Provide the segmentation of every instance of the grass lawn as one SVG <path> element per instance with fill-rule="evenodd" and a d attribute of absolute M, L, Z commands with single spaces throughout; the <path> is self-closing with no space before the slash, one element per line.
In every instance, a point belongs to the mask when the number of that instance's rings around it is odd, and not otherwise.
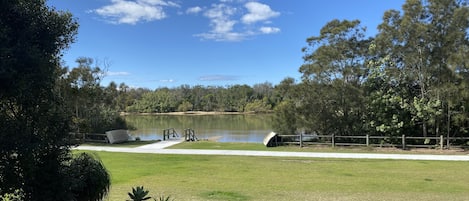
<path fill-rule="evenodd" d="M 139 154 L 127 153 L 93 152 L 102 160 L 112 177 L 112 186 L 108 200 L 128 200 L 127 193 L 133 187 L 142 185 L 149 190 L 152 196 L 169 195 L 176 200 L 267 200 L 271 201 L 280 200 L 412 200 L 467 200 L 469 196 L 469 174 L 466 173 L 469 162 L 417 161 L 381 160 L 315 159 L 301 158 L 267 157 L 224 156 L 179 155 Z"/>
<path fill-rule="evenodd" d="M 408 150 L 404 150 L 395 148 L 378 148 L 358 146 L 353 147 L 339 146 L 333 148 L 330 146 L 325 146 L 311 145 L 300 148 L 299 146 L 295 146 L 293 145 L 289 146 L 267 147 L 260 143 L 231 143 L 225 142 L 203 141 L 196 142 L 185 142 L 174 145 L 168 148 L 171 149 L 206 149 L 229 150 L 244 150 L 267 151 L 283 151 L 306 152 L 328 152 L 351 153 L 376 153 L 419 154 L 469 154 L 467 150 L 460 149 L 446 150 L 432 149 L 424 148 Z"/>

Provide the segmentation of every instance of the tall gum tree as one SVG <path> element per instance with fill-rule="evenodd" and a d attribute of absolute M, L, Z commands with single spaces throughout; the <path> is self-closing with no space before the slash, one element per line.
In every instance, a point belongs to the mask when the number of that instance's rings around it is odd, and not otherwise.
<path fill-rule="evenodd" d="M 362 85 L 367 75 L 367 69 L 365 64 L 368 56 L 367 52 L 371 39 L 366 39 L 366 28 L 360 25 L 360 20 L 332 20 L 321 29 L 319 36 L 312 36 L 307 39 L 308 46 L 303 48 L 304 56 L 304 63 L 299 70 L 303 75 L 302 80 L 303 89 L 309 91 L 301 96 L 297 104 L 304 109 L 300 110 L 305 112 L 303 115 L 306 128 L 318 133 L 328 134 L 353 135 L 361 132 L 363 128 L 361 124 L 363 112 L 363 94 Z"/>
<path fill-rule="evenodd" d="M 402 8 L 403 14 L 395 10 L 388 10 L 383 17 L 383 23 L 379 25 L 379 32 L 375 41 L 380 57 L 390 56 L 389 62 L 393 65 L 386 65 L 394 72 L 389 75 L 403 86 L 407 86 L 409 93 L 407 97 L 403 97 L 408 106 L 406 110 L 410 111 L 414 125 L 421 127 L 423 136 L 428 136 L 429 132 L 439 136 L 445 118 L 443 110 L 447 110 L 447 116 L 451 113 L 450 109 L 459 106 L 462 101 L 454 101 L 454 95 L 459 87 L 465 86 L 460 84 L 462 73 L 467 71 L 467 59 L 468 47 L 467 33 L 469 19 L 467 1 L 443 0 L 430 0 L 426 1 L 414 0 L 407 0 Z M 448 132 L 450 121 L 446 121 Z"/>

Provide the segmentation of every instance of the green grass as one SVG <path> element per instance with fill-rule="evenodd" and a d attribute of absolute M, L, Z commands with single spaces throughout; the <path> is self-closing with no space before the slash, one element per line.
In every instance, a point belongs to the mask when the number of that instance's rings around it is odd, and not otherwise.
<path fill-rule="evenodd" d="M 115 144 L 103 143 L 93 142 L 89 142 L 83 143 L 80 145 L 87 146 L 98 146 L 115 147 L 125 147 L 132 148 L 145 145 L 154 143 L 159 142 L 156 140 L 153 140 L 149 141 L 129 141 L 121 143 Z"/>
<path fill-rule="evenodd" d="M 231 143 L 225 142 L 203 141 L 196 142 L 185 142 L 174 145 L 168 148 L 171 149 L 204 149 L 227 150 L 244 150 L 267 151 L 281 151 L 304 152 L 328 152 L 351 153 L 387 153 L 410 154 L 468 154 L 469 152 L 462 150 L 451 150 L 427 149 L 428 148 L 422 149 L 406 150 L 387 148 L 383 148 L 361 147 L 358 146 L 354 147 L 350 147 L 338 146 L 334 148 L 330 146 L 317 146 L 311 145 L 300 148 L 299 146 L 295 146 L 293 145 L 289 146 L 267 147 L 260 143 Z"/>
<path fill-rule="evenodd" d="M 101 159 L 110 172 L 112 180 L 112 186 L 108 200 L 127 200 L 127 193 L 133 187 L 142 185 L 150 191 L 151 196 L 169 195 L 176 200 L 328 200 L 465 200 L 469 197 L 469 174 L 465 173 L 469 164 L 468 162 L 420 161 L 323 159 L 275 157 L 210 156 L 194 155 L 171 155 L 95 152 Z"/>
<path fill-rule="evenodd" d="M 260 150 L 264 151 L 275 150 L 280 150 L 281 147 L 277 147 L 269 148 L 260 143 L 234 143 L 226 142 L 220 143 L 222 142 L 204 141 L 198 141 L 196 142 L 184 142 L 168 147 L 171 149 L 208 149 L 229 150 L 255 150 L 259 151 Z M 286 150 L 283 147 L 282 150 Z"/>

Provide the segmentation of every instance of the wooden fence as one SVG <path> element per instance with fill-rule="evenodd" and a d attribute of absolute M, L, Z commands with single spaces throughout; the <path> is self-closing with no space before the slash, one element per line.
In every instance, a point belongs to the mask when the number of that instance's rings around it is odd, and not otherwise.
<path fill-rule="evenodd" d="M 392 137 L 384 136 L 372 136 L 368 135 L 362 136 L 349 136 L 327 135 L 321 135 L 302 134 L 298 135 L 279 135 L 280 139 L 279 144 L 299 145 L 301 147 L 309 145 L 329 145 L 333 147 L 338 146 L 355 146 L 378 147 L 396 147 L 404 149 L 411 148 L 437 148 L 441 149 L 455 147 L 465 147 L 469 146 L 467 143 L 469 141 L 469 137 L 445 137 L 442 135 L 438 137 L 413 137 L 404 135 Z M 464 141 L 458 145 L 450 144 L 456 141 Z"/>
<path fill-rule="evenodd" d="M 70 133 L 69 134 L 69 143 L 74 144 L 86 142 L 95 142 L 108 143 L 108 140 L 106 134 L 96 133 L 76 133 L 72 132 Z"/>

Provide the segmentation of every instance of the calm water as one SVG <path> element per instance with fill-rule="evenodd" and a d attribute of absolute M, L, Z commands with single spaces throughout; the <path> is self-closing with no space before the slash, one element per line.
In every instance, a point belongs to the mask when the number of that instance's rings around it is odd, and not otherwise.
<path fill-rule="evenodd" d="M 194 130 L 198 139 L 211 139 L 216 138 L 220 142 L 239 142 L 262 143 L 263 139 L 268 133 L 272 131 L 272 115 L 266 114 L 257 114 L 255 115 L 197 115 L 191 116 L 187 115 L 183 116 L 175 115 L 149 116 L 126 116 L 125 118 L 128 123 L 138 129 L 130 132 L 133 137 L 139 137 L 143 140 L 152 140 L 163 139 L 163 130 L 169 128 L 174 128 L 182 138 L 185 129 L 190 128 Z"/>

